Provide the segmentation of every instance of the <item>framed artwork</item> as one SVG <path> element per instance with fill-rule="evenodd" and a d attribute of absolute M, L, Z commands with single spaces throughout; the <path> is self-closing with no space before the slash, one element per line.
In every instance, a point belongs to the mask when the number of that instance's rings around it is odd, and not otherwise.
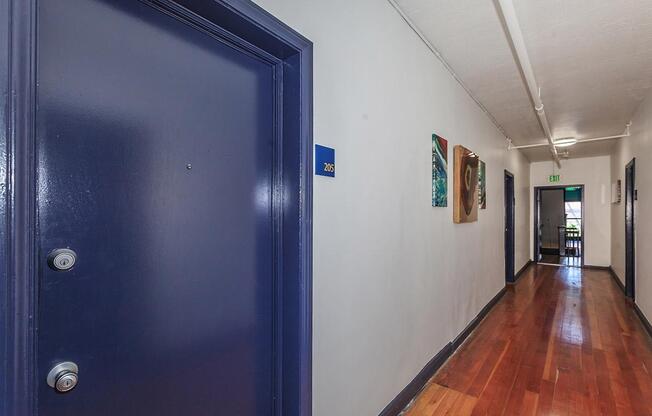
<path fill-rule="evenodd" d="M 480 160 L 479 163 L 478 178 L 479 176 L 479 209 L 487 209 L 486 190 L 486 167 L 485 162 Z"/>
<path fill-rule="evenodd" d="M 474 152 L 462 146 L 458 145 L 454 149 L 454 198 L 453 211 L 455 223 L 468 223 L 477 221 L 478 215 L 478 207 L 479 195 L 478 186 L 479 182 L 478 178 L 479 158 Z"/>
<path fill-rule="evenodd" d="M 448 182 L 447 153 L 448 144 L 447 140 L 433 133 L 432 138 L 432 207 L 447 207 Z"/>

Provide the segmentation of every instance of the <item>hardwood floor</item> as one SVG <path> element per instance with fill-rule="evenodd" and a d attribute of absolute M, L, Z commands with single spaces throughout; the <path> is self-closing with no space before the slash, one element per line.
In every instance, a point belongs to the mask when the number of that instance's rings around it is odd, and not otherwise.
<path fill-rule="evenodd" d="M 652 341 L 622 293 L 607 271 L 534 265 L 506 294 L 467 340 L 430 381 L 409 409 L 405 412 L 407 416 L 457 415 L 652 415 Z"/>
<path fill-rule="evenodd" d="M 540 263 L 545 263 L 557 265 L 562 265 L 576 267 L 582 267 L 582 257 L 573 257 L 554 255 L 542 255 Z"/>

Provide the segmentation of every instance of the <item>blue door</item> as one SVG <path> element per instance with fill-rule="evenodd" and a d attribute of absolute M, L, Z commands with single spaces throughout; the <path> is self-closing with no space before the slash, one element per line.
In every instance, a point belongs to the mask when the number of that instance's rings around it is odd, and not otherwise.
<path fill-rule="evenodd" d="M 275 300 L 273 193 L 275 79 L 272 65 L 150 5 L 134 0 L 39 1 L 37 36 L 37 106 L 36 119 L 39 280 L 37 358 L 39 416 L 272 415 L 275 387 Z M 71 370 L 52 375 L 50 371 L 63 362 L 77 365 L 76 378 L 69 378 Z M 47 384 L 48 374 L 60 382 L 54 385 L 65 394 Z"/>

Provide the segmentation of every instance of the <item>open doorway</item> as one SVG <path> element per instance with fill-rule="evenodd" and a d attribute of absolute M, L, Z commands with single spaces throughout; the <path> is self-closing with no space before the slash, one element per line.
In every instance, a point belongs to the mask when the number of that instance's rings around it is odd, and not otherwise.
<path fill-rule="evenodd" d="M 538 263 L 576 267 L 582 267 L 584 263 L 584 186 L 579 184 L 574 186 L 562 186 L 540 187 L 535 188 L 535 250 L 534 257 Z"/>

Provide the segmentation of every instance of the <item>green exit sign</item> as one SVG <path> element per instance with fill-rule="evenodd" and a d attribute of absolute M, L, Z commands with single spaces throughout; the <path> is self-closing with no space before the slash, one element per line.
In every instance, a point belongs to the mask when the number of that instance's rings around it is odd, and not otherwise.
<path fill-rule="evenodd" d="M 550 175 L 549 178 L 549 182 L 551 183 L 555 183 L 560 182 L 560 175 L 558 174 L 556 175 Z"/>

